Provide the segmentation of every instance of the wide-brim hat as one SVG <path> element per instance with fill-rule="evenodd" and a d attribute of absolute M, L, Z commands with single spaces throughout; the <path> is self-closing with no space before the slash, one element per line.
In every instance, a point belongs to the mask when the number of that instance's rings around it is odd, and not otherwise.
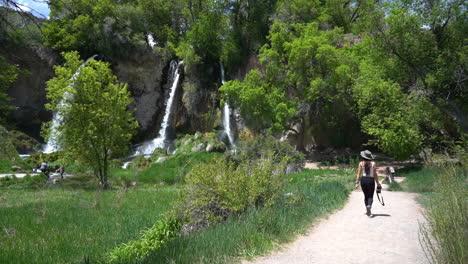
<path fill-rule="evenodd" d="M 369 160 L 373 160 L 374 158 L 374 157 L 370 151 L 368 150 L 364 150 L 366 151 L 361 151 L 360 154 L 362 158 Z"/>

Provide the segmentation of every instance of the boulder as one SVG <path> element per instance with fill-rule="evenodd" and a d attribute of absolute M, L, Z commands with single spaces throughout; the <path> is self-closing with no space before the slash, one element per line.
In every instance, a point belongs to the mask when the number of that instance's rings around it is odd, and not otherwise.
<path fill-rule="evenodd" d="M 200 132 L 196 132 L 194 136 L 194 139 L 197 140 L 202 138 L 203 136 Z"/>
<path fill-rule="evenodd" d="M 19 171 L 23 170 L 22 167 L 18 166 L 12 166 L 11 169 L 13 171 Z"/>
<path fill-rule="evenodd" d="M 157 163 L 162 163 L 168 160 L 168 157 L 159 157 L 156 162 Z"/>
<path fill-rule="evenodd" d="M 201 143 L 196 146 L 192 148 L 191 152 L 195 152 L 200 151 L 205 149 L 205 143 Z"/>
<path fill-rule="evenodd" d="M 172 155 L 176 152 L 176 148 L 175 144 L 171 143 L 171 145 L 170 143 L 166 149 L 166 154 L 168 155 Z"/>
<path fill-rule="evenodd" d="M 206 151 L 209 152 L 225 152 L 226 150 L 226 146 L 223 144 L 218 142 L 216 143 L 209 143 L 206 148 Z"/>
<path fill-rule="evenodd" d="M 30 153 L 39 151 L 41 147 L 41 143 L 37 140 L 22 132 L 17 130 L 11 130 L 10 133 L 11 139 L 14 146 L 19 153 Z"/>

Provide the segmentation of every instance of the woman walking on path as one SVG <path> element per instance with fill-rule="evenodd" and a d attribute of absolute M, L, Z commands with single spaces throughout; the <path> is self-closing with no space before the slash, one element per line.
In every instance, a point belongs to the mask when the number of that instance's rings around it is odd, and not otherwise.
<path fill-rule="evenodd" d="M 377 184 L 378 188 L 382 188 L 378 180 L 377 172 L 375 162 L 371 161 L 375 158 L 369 150 L 365 150 L 360 152 L 360 154 L 363 159 L 359 164 L 358 171 L 355 184 L 355 188 L 357 188 L 360 182 L 362 190 L 364 194 L 364 201 L 366 208 L 366 215 L 369 216 L 371 215 L 371 210 L 373 201 L 373 197 L 375 188 L 375 183 Z"/>

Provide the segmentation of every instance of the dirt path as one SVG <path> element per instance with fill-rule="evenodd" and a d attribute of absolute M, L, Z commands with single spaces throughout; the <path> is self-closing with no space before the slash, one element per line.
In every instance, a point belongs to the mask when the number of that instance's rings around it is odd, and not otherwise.
<path fill-rule="evenodd" d="M 420 206 L 415 200 L 417 195 L 412 193 L 384 191 L 386 207 L 381 206 L 375 197 L 373 211 L 374 217 L 370 218 L 365 215 L 365 208 L 363 204 L 363 195 L 361 191 L 354 191 L 350 196 L 348 202 L 343 209 L 324 219 L 309 230 L 307 235 L 301 236 L 294 242 L 284 247 L 281 251 L 268 256 L 259 258 L 251 262 L 242 262 L 260 264 L 282 263 L 293 264 L 299 263 L 342 264 L 406 264 L 422 264 L 429 263 L 423 252 L 418 239 L 419 222 L 424 220 Z"/>

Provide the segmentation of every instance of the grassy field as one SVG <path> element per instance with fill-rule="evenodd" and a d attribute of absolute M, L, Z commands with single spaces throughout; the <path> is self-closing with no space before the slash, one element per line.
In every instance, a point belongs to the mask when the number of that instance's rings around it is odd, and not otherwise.
<path fill-rule="evenodd" d="M 143 263 L 227 263 L 239 258 L 249 258 L 277 248 L 278 244 L 290 241 L 296 236 L 304 232 L 317 219 L 343 206 L 347 199 L 353 179 L 352 175 L 342 171 L 324 170 L 306 170 L 300 173 L 286 176 L 289 182 L 285 187 L 283 199 L 272 206 L 252 209 L 239 218 L 232 219 L 224 223 L 215 225 L 202 232 L 196 232 L 172 241 L 164 247 L 151 254 Z"/>
<path fill-rule="evenodd" d="M 20 179 L 17 184 L 11 184 L 1 188 L 0 201 L 0 263 L 82 263 L 87 261 L 91 263 L 102 260 L 107 253 L 117 246 L 139 237 L 141 232 L 151 226 L 166 213 L 170 210 L 178 192 L 179 185 L 171 185 L 181 172 L 175 168 L 183 163 L 187 164 L 187 157 L 182 156 L 165 165 L 175 167 L 166 178 L 158 175 L 168 167 L 152 166 L 144 172 L 114 170 L 113 185 L 115 189 L 107 191 L 96 190 L 98 186 L 92 176 L 73 177 L 58 185 L 40 186 L 36 188 L 27 187 Z M 314 220 L 342 206 L 346 200 L 354 177 L 349 172 L 329 170 L 306 170 L 297 174 L 286 175 L 287 183 L 283 191 L 285 196 L 276 203 L 267 207 L 251 209 L 241 216 L 211 227 L 201 232 L 195 232 L 172 241 L 142 261 L 146 263 L 225 263 L 240 258 L 249 258 L 276 248 L 278 244 L 292 240 L 296 235 L 305 231 Z M 119 187 L 119 180 L 123 177 L 135 177 L 135 172 L 140 183 L 135 187 L 125 188 Z M 213 157 L 197 157 L 196 163 Z"/>
<path fill-rule="evenodd" d="M 1 225 L 0 240 L 0 263 L 71 263 L 80 261 L 87 258 L 92 259 L 98 259 L 114 247 L 119 244 L 138 237 L 141 230 L 151 226 L 169 209 L 176 196 L 177 186 L 166 186 L 156 187 L 142 186 L 129 189 L 120 189 L 108 191 L 93 191 L 66 189 L 59 187 L 52 187 L 36 190 L 28 189 L 2 188 L 0 195 L 0 221 Z"/>

